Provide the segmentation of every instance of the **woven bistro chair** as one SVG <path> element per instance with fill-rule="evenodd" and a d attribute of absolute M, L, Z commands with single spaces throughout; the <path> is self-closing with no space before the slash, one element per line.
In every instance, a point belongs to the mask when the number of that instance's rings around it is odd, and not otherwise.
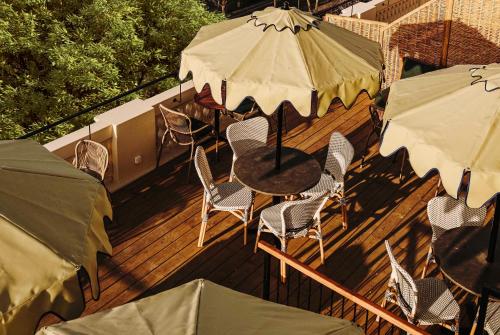
<path fill-rule="evenodd" d="M 330 139 L 327 156 L 323 172 L 318 183 L 310 189 L 300 194 L 307 197 L 317 193 L 322 193 L 327 191 L 330 199 L 337 198 L 341 206 L 343 221 L 343 228 L 346 229 L 348 225 L 347 210 L 347 206 L 345 198 L 344 178 L 348 168 L 352 161 L 354 154 L 354 149 L 351 143 L 341 134 L 337 132 L 333 132 Z"/>
<path fill-rule="evenodd" d="M 447 328 L 458 334 L 460 309 L 451 292 L 446 285 L 444 281 L 434 278 L 427 278 L 414 281 L 412 277 L 403 269 L 394 256 L 389 242 L 386 239 L 385 244 L 390 261 L 392 271 L 382 305 L 384 309 L 387 302 L 395 303 L 399 306 L 407 318 L 409 322 L 418 325 L 433 325 L 437 324 Z"/>
<path fill-rule="evenodd" d="M 77 168 L 85 172 L 103 182 L 108 165 L 109 157 L 108 150 L 100 143 L 90 140 L 80 140 L 75 147 L 75 157 L 72 164 Z"/>
<path fill-rule="evenodd" d="M 190 151 L 188 173 L 188 179 L 189 179 L 194 152 L 195 145 L 197 145 L 201 139 L 201 138 L 210 127 L 210 125 L 202 123 L 202 122 L 191 118 L 185 114 L 168 108 L 160 104 L 159 108 L 166 128 L 161 141 L 160 147 L 157 154 L 157 158 L 156 167 L 160 166 L 159 165 L 165 141 L 169 135 L 174 143 L 184 146 L 190 146 Z"/>
<path fill-rule="evenodd" d="M 500 301 L 497 300 L 500 299 L 500 292 L 492 289 L 488 287 L 483 287 L 481 296 L 479 303 L 475 321 L 471 330 L 470 335 L 482 335 L 484 330 L 490 335 L 500 335 Z M 490 296 L 496 300 L 497 301 L 490 300 Z"/>
<path fill-rule="evenodd" d="M 380 139 L 382 134 L 383 122 L 383 117 L 385 110 L 385 106 L 387 98 L 388 89 L 381 91 L 381 94 L 376 97 L 374 103 L 369 106 L 369 109 L 371 124 L 372 127 L 368 136 L 366 140 L 365 147 L 363 151 L 360 167 L 363 168 L 366 156 L 367 155 L 370 141 L 373 135 Z"/>
<path fill-rule="evenodd" d="M 226 134 L 229 144 L 233 151 L 233 157 L 230 175 L 230 181 L 234 178 L 234 163 L 238 157 L 251 150 L 266 145 L 269 129 L 269 124 L 266 118 L 260 116 L 234 123 L 228 126 L 226 130 Z"/>
<path fill-rule="evenodd" d="M 251 190 L 237 182 L 227 182 L 219 184 L 215 184 L 212 175 L 210 167 L 203 147 L 197 146 L 195 154 L 195 167 L 204 189 L 201 215 L 202 221 L 198 243 L 198 247 L 202 247 L 209 215 L 213 211 L 224 211 L 229 212 L 243 221 L 244 229 L 244 246 L 247 242 L 247 228 L 248 222 L 252 220 L 254 199 Z"/>
<path fill-rule="evenodd" d="M 237 109 L 233 111 L 225 110 L 225 112 L 228 116 L 237 121 L 242 121 L 255 117 L 259 114 L 261 113 L 260 109 L 256 103 L 251 99 L 245 99 L 237 108 Z"/>
<path fill-rule="evenodd" d="M 320 212 L 328 198 L 327 193 L 318 193 L 304 200 L 288 201 L 266 208 L 261 213 L 254 250 L 256 253 L 261 232 L 271 233 L 279 239 L 281 244 L 281 251 L 286 253 L 288 240 L 306 236 L 313 239 L 318 239 L 320 250 L 321 263 L 324 264 L 324 260 L 323 237 L 321 227 Z M 281 274 L 283 283 L 286 277 L 285 270 L 285 263 L 281 261 Z"/>
<path fill-rule="evenodd" d="M 431 244 L 429 247 L 428 252 L 422 274 L 423 279 L 425 277 L 429 263 L 434 261 L 432 246 L 441 235 L 446 231 L 455 228 L 466 226 L 482 226 L 486 216 L 487 210 L 485 206 L 478 208 L 471 208 L 466 205 L 464 198 L 455 199 L 449 196 L 439 196 L 431 199 L 427 205 L 427 212 L 432 230 Z"/>

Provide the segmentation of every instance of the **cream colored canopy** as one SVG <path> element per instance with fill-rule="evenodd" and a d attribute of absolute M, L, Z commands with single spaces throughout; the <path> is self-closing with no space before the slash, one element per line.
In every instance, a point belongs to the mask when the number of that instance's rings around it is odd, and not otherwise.
<path fill-rule="evenodd" d="M 32 334 L 41 316 L 46 312 L 53 311 L 66 318 L 75 318 L 83 311 L 84 303 L 76 272 L 82 267 L 89 273 L 94 299 L 99 296 L 96 255 L 98 251 L 111 254 L 111 246 L 105 231 L 103 221 L 104 216 L 112 217 L 112 212 L 105 188 L 94 178 L 76 169 L 70 164 L 46 150 L 43 146 L 28 140 L 0 142 L 0 334 Z"/>
<path fill-rule="evenodd" d="M 406 147 L 409 153 L 409 159 L 414 170 L 421 177 L 433 169 L 438 169 L 444 187 L 451 196 L 457 197 L 464 171 L 470 171 L 470 181 L 466 204 L 471 207 L 480 207 L 500 190 L 500 88 L 500 64 L 492 64 L 485 66 L 461 65 L 398 81 L 392 84 L 384 117 L 385 131 L 379 152 L 386 157 L 402 147 Z"/>
<path fill-rule="evenodd" d="M 75 335 L 79 334 L 110 335 L 134 334 L 149 335 L 167 334 L 172 335 L 210 335 L 229 334 L 252 335 L 256 334 L 283 335 L 344 335 L 361 335 L 364 331 L 349 321 L 326 316 L 270 302 L 231 290 L 208 281 L 199 279 L 150 297 L 75 320 L 51 326 L 40 330 L 36 335 Z"/>
<path fill-rule="evenodd" d="M 346 106 L 350 106 L 361 91 L 365 90 L 372 96 L 379 91 L 383 58 L 379 44 L 354 33 L 318 19 L 295 8 L 288 10 L 270 7 L 262 11 L 258 11 L 249 16 L 226 21 L 203 27 L 182 54 L 179 76 L 183 80 L 191 71 L 196 90 L 200 92 L 205 84 L 209 84 L 215 101 L 224 105 L 221 88 L 224 81 L 226 86 L 226 97 L 225 106 L 230 110 L 235 110 L 246 97 L 253 97 L 264 113 L 271 115 L 283 101 L 290 101 L 302 116 L 308 116 L 315 112 L 311 110 L 313 97 L 317 92 L 318 104 L 317 114 L 321 116 L 325 114 L 332 100 L 338 96 Z"/>

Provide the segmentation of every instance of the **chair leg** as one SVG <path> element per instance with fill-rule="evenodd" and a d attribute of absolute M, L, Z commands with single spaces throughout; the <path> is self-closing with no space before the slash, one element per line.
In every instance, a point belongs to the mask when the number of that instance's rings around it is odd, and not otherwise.
<path fill-rule="evenodd" d="M 436 188 L 436 189 L 434 197 L 437 197 L 438 196 L 441 185 L 442 182 L 440 177 L 437 178 L 439 178 L 438 181 Z"/>
<path fill-rule="evenodd" d="M 470 334 L 473 335 L 476 333 L 477 323 L 476 321 L 478 320 L 474 320 L 474 321 L 471 328 Z"/>
<path fill-rule="evenodd" d="M 403 150 L 403 153 L 401 165 L 399 176 L 399 183 L 401 184 L 403 180 L 403 173 L 406 157 L 406 150 Z"/>
<path fill-rule="evenodd" d="M 319 240 L 318 238 L 320 250 L 320 256 L 321 264 L 325 264 L 325 259 L 324 250 L 323 241 L 321 237 Z"/>
<path fill-rule="evenodd" d="M 194 156 L 194 142 L 192 142 L 191 147 L 189 162 L 187 178 L 187 179 L 189 183 L 190 178 L 190 174 L 193 160 Z"/>
<path fill-rule="evenodd" d="M 215 142 L 216 161 L 217 163 L 219 160 L 219 135 L 220 137 L 219 131 L 221 130 L 217 129 L 216 131 Z"/>
<path fill-rule="evenodd" d="M 342 227 L 345 231 L 348 227 L 348 223 L 347 206 L 346 201 L 343 195 L 342 196 L 339 201 L 340 201 L 341 208 L 342 214 L 342 219 L 343 221 L 342 223 Z"/>
<path fill-rule="evenodd" d="M 204 219 L 201 224 L 200 231 L 200 233 L 198 243 L 198 247 L 203 247 L 204 239 L 207 223 L 206 219 L 205 221 Z"/>
<path fill-rule="evenodd" d="M 384 297 L 382 302 L 381 305 L 382 308 L 385 308 L 387 303 L 387 290 L 384 294 Z M 376 318 L 376 322 L 380 322 L 380 316 L 377 316 Z"/>
<path fill-rule="evenodd" d="M 460 327 L 460 317 L 459 315 L 455 318 L 454 329 L 455 327 L 454 332 L 455 335 L 459 335 Z M 473 334 L 472 331 L 471 334 Z"/>
<path fill-rule="evenodd" d="M 208 220 L 209 210 L 209 205 L 207 204 L 206 203 L 205 208 L 203 214 L 200 230 L 200 233 L 198 243 L 198 247 L 203 247 L 203 245 L 206 229 Z"/>
<path fill-rule="evenodd" d="M 158 149 L 156 164 L 156 168 L 160 167 L 159 166 L 160 161 L 163 149 L 164 141 L 163 137 L 162 139 L 159 150 Z"/>
<path fill-rule="evenodd" d="M 258 228 L 256 236 L 256 240 L 254 248 L 254 253 L 256 253 L 257 252 L 259 239 L 260 239 L 261 232 Z"/>
<path fill-rule="evenodd" d="M 252 204 L 250 210 L 249 222 L 251 222 L 253 219 L 254 209 L 255 203 L 255 199 L 253 196 Z"/>
<path fill-rule="evenodd" d="M 285 261 L 281 260 L 280 261 L 280 267 L 281 281 L 284 285 L 286 282 L 286 265 Z M 287 242 L 285 238 L 282 238 L 280 239 L 282 252 L 286 253 L 287 246 Z"/>
<path fill-rule="evenodd" d="M 246 246 L 247 242 L 247 229 L 249 216 L 249 214 L 250 216 L 248 208 L 244 213 L 244 228 L 243 226 L 244 232 L 244 246 Z"/>
<path fill-rule="evenodd" d="M 317 228 L 316 228 L 318 236 L 318 239 L 320 251 L 320 256 L 321 264 L 323 264 L 325 263 L 325 259 L 323 241 L 323 237 L 321 227 L 321 223 L 319 219 L 318 218 L 317 224 Z"/>
<path fill-rule="evenodd" d="M 363 168 L 366 155 L 368 151 L 369 143 L 370 140 L 372 135 L 376 132 L 375 131 L 372 127 L 372 129 L 370 133 L 367 138 L 365 145 L 365 146 L 362 157 L 360 165 L 360 168 Z"/>
<path fill-rule="evenodd" d="M 429 264 L 432 257 L 432 247 L 430 246 L 427 254 L 426 259 L 422 273 L 421 279 L 425 278 L 428 267 Z"/>
<path fill-rule="evenodd" d="M 202 221 L 204 216 L 206 205 L 207 205 L 206 202 L 206 195 L 204 190 L 203 193 L 202 203 L 201 216 Z"/>

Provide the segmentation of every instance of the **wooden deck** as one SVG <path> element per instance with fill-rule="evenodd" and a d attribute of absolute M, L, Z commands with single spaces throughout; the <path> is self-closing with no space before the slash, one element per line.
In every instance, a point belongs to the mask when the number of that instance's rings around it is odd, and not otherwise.
<path fill-rule="evenodd" d="M 225 213 L 218 213 L 210 217 L 204 248 L 197 248 L 196 243 L 199 232 L 202 188 L 197 176 L 193 173 L 189 184 L 186 180 L 187 165 L 179 159 L 162 167 L 112 195 L 115 217 L 114 223 L 107 228 L 113 247 L 113 257 L 100 257 L 99 273 L 101 292 L 99 301 L 92 300 L 89 288 L 85 288 L 86 307 L 84 315 L 119 305 L 178 285 L 196 278 L 205 278 L 233 289 L 257 296 L 261 295 L 263 255 L 252 252 L 256 234 L 249 234 L 249 244 L 243 247 L 242 224 L 234 217 Z M 419 277 L 430 241 L 431 230 L 426 215 L 426 202 L 434 196 L 437 179 L 436 174 L 424 179 L 417 178 L 407 163 L 403 183 L 398 182 L 400 156 L 396 162 L 378 155 L 378 144 L 374 139 L 364 169 L 359 168 L 361 156 L 370 127 L 368 108 L 370 101 L 366 95 L 361 95 L 356 105 L 348 111 L 341 107 L 319 119 L 304 119 L 296 115 L 287 115 L 288 132 L 284 137 L 284 145 L 298 148 L 312 154 L 323 164 L 330 134 L 334 131 L 342 132 L 353 144 L 357 152 L 346 178 L 346 190 L 348 201 L 349 228 L 342 231 L 340 210 L 337 204 L 328 206 L 322 213 L 326 260 L 326 265 L 321 266 L 317 241 L 305 239 L 293 240 L 289 245 L 290 254 L 375 302 L 381 302 L 390 271 L 389 263 L 384 246 L 384 240 L 389 239 L 400 262 L 414 277 Z M 213 143 L 207 143 L 206 148 L 210 148 L 209 159 L 216 179 L 225 180 L 228 176 L 232 154 L 228 145 L 223 145 L 220 151 L 220 161 L 215 163 Z M 271 203 L 270 197 L 258 195 L 256 200 L 257 218 L 261 209 Z M 47 316 L 41 324 L 57 322 L 55 317 Z M 436 267 L 432 264 L 428 276 L 437 275 Z M 250 228 L 258 223 L 255 218 Z M 274 142 L 274 133 L 270 141 Z"/>

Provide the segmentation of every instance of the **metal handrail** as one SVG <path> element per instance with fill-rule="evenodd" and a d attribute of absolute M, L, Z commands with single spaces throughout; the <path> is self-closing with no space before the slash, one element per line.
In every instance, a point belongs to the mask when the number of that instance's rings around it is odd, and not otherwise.
<path fill-rule="evenodd" d="M 321 273 L 315 270 L 309 266 L 300 262 L 289 255 L 277 249 L 265 241 L 258 241 L 258 248 L 266 253 L 264 263 L 264 273 L 263 298 L 269 301 L 270 289 L 270 258 L 271 256 L 300 272 L 305 276 L 336 293 L 342 297 L 365 309 L 367 313 L 370 312 L 379 318 L 382 318 L 390 324 L 412 335 L 429 335 L 429 333 L 404 319 L 403 319 L 386 309 L 374 303 L 363 296 L 347 288 Z"/>
<path fill-rule="evenodd" d="M 17 138 L 18 139 L 26 139 L 42 133 L 55 127 L 61 124 L 69 121 L 75 118 L 80 116 L 91 112 L 99 108 L 109 104 L 138 91 L 150 86 L 157 84 L 157 83 L 172 77 L 177 77 L 178 72 L 173 72 L 166 75 L 162 76 L 144 84 L 139 85 L 129 90 L 119 94 L 113 97 L 93 105 L 73 114 L 64 117 L 54 122 L 29 132 Z"/>

